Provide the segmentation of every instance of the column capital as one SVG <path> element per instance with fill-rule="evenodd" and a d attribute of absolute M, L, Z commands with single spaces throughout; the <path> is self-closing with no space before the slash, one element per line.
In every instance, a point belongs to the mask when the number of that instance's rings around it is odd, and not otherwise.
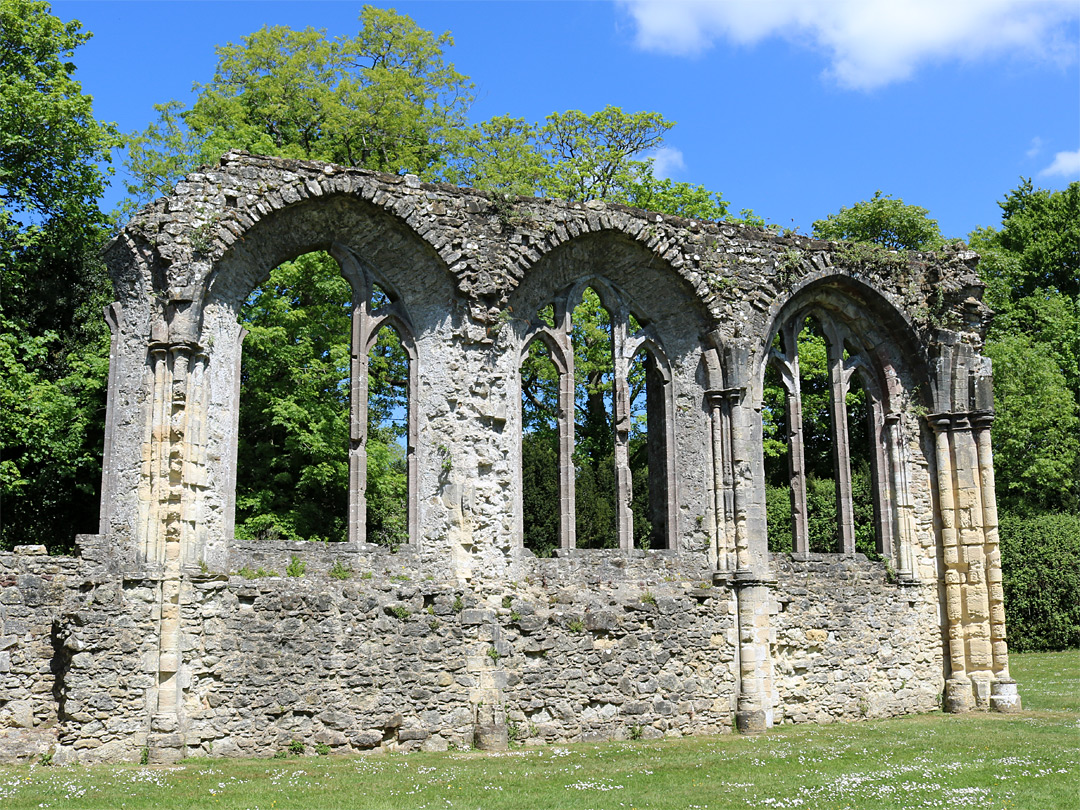
<path fill-rule="evenodd" d="M 205 351 L 201 345 L 196 342 L 188 341 L 159 341 L 152 341 L 149 345 L 149 351 L 154 354 L 169 353 L 177 354 L 182 353 L 187 353 L 191 355 L 198 355 L 205 354 Z"/>
<path fill-rule="evenodd" d="M 977 411 L 966 411 L 944 412 L 925 415 L 926 421 L 937 431 L 976 428 L 988 428 L 992 423 L 994 416 L 993 410 L 979 410 Z"/>
<path fill-rule="evenodd" d="M 739 387 L 734 388 L 716 389 L 710 389 L 705 391 L 705 395 L 710 405 L 714 407 L 718 407 L 726 401 L 736 402 L 741 399 L 746 389 Z"/>

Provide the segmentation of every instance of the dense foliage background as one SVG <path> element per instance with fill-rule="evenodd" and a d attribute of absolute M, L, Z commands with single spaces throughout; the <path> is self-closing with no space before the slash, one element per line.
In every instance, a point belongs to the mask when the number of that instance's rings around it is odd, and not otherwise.
<path fill-rule="evenodd" d="M 304 157 L 464 184 L 503 193 L 608 200 L 701 219 L 729 219 L 727 200 L 701 186 L 657 178 L 643 153 L 660 145 L 673 124 L 655 112 L 555 112 L 539 123 L 499 116 L 471 127 L 466 121 L 474 86 L 443 59 L 452 37 L 422 30 L 407 16 L 365 6 L 357 36 L 328 39 L 323 31 L 268 27 L 218 49 L 218 66 L 190 109 L 173 100 L 158 106 L 158 120 L 127 136 L 93 117 L 91 101 L 74 78 L 76 49 L 89 37 L 76 22 L 61 22 L 40 0 L 0 0 L 0 444 L 0 547 L 43 542 L 55 553 L 71 550 L 75 533 L 96 531 L 109 334 L 100 314 L 112 291 L 98 252 L 120 218 L 231 147 L 287 157 Z M 995 446 L 1003 560 L 1012 644 L 1019 649 L 1045 649 L 1080 644 L 1080 182 L 1052 192 L 1023 181 L 1003 198 L 1001 226 L 976 230 L 967 240 L 981 255 L 987 302 L 998 314 L 984 347 L 995 368 Z M 348 343 L 351 292 L 326 256 L 312 253 L 279 266 L 246 302 L 237 532 L 249 536 L 342 540 L 347 481 Z M 600 302 L 588 296 L 575 316 L 578 529 L 580 545 L 605 546 L 614 543 L 610 400 L 610 331 Z M 394 546 L 405 538 L 404 395 L 407 364 L 395 334 L 385 329 L 371 359 L 368 519 L 371 538 Z M 540 554 L 556 546 L 553 368 L 538 345 L 523 369 L 526 543 Z M 833 548 L 835 527 L 822 338 L 811 322 L 801 336 L 812 548 Z M 945 241 L 927 211 L 880 193 L 813 224 L 819 237 L 873 242 L 895 250 L 936 248 Z M 772 379 L 765 400 L 770 547 L 790 548 L 782 391 Z M 635 475 L 635 540 L 641 545 L 651 536 L 645 497 L 644 421 L 639 408 L 630 452 Z M 133 178 L 123 210 L 109 216 L 98 208 L 113 154 L 119 149 Z M 853 468 L 859 550 L 874 554 L 868 464 Z M 864 421 L 865 397 L 856 388 L 847 402 L 853 427 Z M 866 438 L 852 430 L 853 457 L 864 458 Z M 639 402 L 644 368 L 637 364 L 633 381 Z M 742 221 L 765 223 L 744 209 Z"/>

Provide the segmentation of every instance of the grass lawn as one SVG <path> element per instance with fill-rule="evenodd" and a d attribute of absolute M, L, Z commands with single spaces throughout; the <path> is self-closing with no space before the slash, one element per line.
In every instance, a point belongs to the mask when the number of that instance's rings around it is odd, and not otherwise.
<path fill-rule="evenodd" d="M 174 767 L 107 766 L 56 768 L 29 766 L 0 768 L 0 807 L 7 808 L 288 808 L 462 808 L 580 809 L 711 808 L 977 808 L 989 810 L 1077 810 L 1080 806 L 1080 650 L 1066 653 L 1013 655 L 1013 674 L 1020 683 L 1025 712 L 1010 716 L 981 713 L 958 717 L 938 714 L 825 726 L 785 726 L 758 737 L 733 736 L 516 749 L 498 754 L 461 752 L 249 760 L 193 759 Z"/>

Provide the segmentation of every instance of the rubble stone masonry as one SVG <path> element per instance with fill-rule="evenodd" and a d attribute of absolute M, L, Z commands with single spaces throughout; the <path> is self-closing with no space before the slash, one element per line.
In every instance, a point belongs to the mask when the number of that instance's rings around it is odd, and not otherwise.
<path fill-rule="evenodd" d="M 78 538 L 78 557 L 48 557 L 40 545 L 0 554 L 0 760 L 174 760 L 189 754 L 269 756 L 296 740 L 338 751 L 427 749 L 760 731 L 781 722 L 826 722 L 933 710 L 1017 709 L 1020 699 L 1008 671 L 989 425 L 992 415 L 989 362 L 979 353 L 988 320 L 974 254 L 959 246 L 934 254 L 896 254 L 723 223 L 693 221 L 601 203 L 512 198 L 321 163 L 272 159 L 233 151 L 136 215 L 105 251 L 118 299 L 105 312 L 113 333 L 100 532 Z M 331 252 L 355 293 L 349 542 L 331 544 L 239 541 L 234 537 L 241 304 L 274 266 L 313 249 Z M 818 319 L 830 343 L 832 401 L 840 403 L 857 374 L 870 402 L 878 562 L 853 552 L 846 429 L 835 435 L 840 545 L 834 554 L 806 550 L 801 430 L 791 430 L 793 551 L 769 554 L 766 537 L 761 391 L 768 364 L 786 381 L 789 420 L 801 412 L 793 337 L 807 316 Z M 572 309 L 588 285 L 612 312 L 619 549 L 577 549 L 574 534 Z M 366 347 L 386 324 L 397 329 L 409 354 L 409 542 L 394 551 L 365 542 Z M 522 543 L 520 362 L 533 339 L 547 344 L 561 379 L 559 550 L 538 560 Z M 658 541 L 644 551 L 631 538 L 625 365 L 643 347 L 650 354 L 649 483 Z M 391 301 L 378 309 L 370 301 L 376 283 Z M 283 576 L 294 557 L 307 565 L 302 576 Z M 538 316 L 550 304 L 554 325 Z"/>

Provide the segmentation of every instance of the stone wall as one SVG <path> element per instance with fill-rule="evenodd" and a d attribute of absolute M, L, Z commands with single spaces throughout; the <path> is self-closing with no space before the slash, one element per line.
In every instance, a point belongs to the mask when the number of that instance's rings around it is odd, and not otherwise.
<path fill-rule="evenodd" d="M 33 548 L 0 556 L 0 758 L 173 760 L 188 753 L 271 755 L 293 739 L 334 749 L 416 748 L 764 730 L 775 723 L 891 715 L 932 709 L 1017 708 L 1020 702 L 1008 670 L 989 429 L 992 410 L 989 361 L 979 354 L 988 319 L 974 254 L 957 244 L 935 254 L 898 254 L 724 223 L 692 221 L 598 202 L 517 199 L 315 162 L 279 160 L 231 152 L 137 214 L 105 251 L 118 299 L 105 313 L 113 333 L 100 534 L 80 537 L 78 558 L 47 558 Z M 384 324 L 397 328 L 410 355 L 407 444 L 409 541 L 395 552 L 368 544 L 364 522 L 366 397 L 352 397 L 348 543 L 250 543 L 234 538 L 243 302 L 277 264 L 315 249 L 331 253 L 353 290 L 355 359 Z M 765 368 L 798 369 L 792 340 L 809 316 L 826 330 L 834 417 L 842 416 L 849 378 L 860 374 L 872 414 L 875 517 L 882 562 L 854 554 L 846 429 L 834 418 L 840 546 L 834 555 L 808 555 L 796 519 L 792 554 L 770 555 L 767 545 L 762 409 Z M 579 550 L 575 542 L 572 309 L 591 286 L 612 315 L 617 550 Z M 520 368 L 523 352 L 538 338 L 560 359 L 558 554 L 539 560 L 523 547 Z M 664 509 L 663 551 L 634 548 L 625 364 L 644 346 L 653 357 L 648 446 L 664 473 L 650 476 L 650 504 Z M 365 361 L 353 359 L 354 392 L 366 391 Z M 798 413 L 798 386 L 788 380 L 788 413 Z M 801 470 L 791 471 L 792 502 L 799 504 Z M 371 303 L 376 284 L 390 303 Z M 539 317 L 549 304 L 558 324 Z"/>
<path fill-rule="evenodd" d="M 845 559 L 823 554 L 778 555 L 774 558 L 778 579 L 773 620 L 776 636 L 773 659 L 783 720 L 794 722 L 824 722 L 930 711 L 941 706 L 944 685 L 942 633 L 936 584 L 898 584 L 882 564 L 870 562 L 860 556 Z"/>
<path fill-rule="evenodd" d="M 410 555 L 352 556 L 355 567 L 346 580 L 327 574 L 341 550 L 313 545 L 285 551 L 307 564 L 303 575 L 250 578 L 209 571 L 187 578 L 184 596 L 183 752 L 190 755 L 269 756 L 295 740 L 335 751 L 444 749 L 502 742 L 531 744 L 725 733 L 733 730 L 738 676 L 737 594 L 729 587 L 713 584 L 708 566 L 670 552 L 580 552 L 547 560 L 524 559 L 524 580 L 473 585 L 428 579 Z M 18 696 L 0 707 L 4 760 L 34 760 L 49 752 L 57 762 L 139 759 L 154 733 L 145 701 L 156 670 L 153 645 L 158 581 L 123 577 L 94 582 L 103 571 L 87 559 L 53 558 L 22 552 L 2 555 L 5 694 Z M 772 605 L 779 722 L 819 722 L 933 710 L 943 689 L 942 648 L 933 587 L 905 587 L 889 581 L 885 566 L 857 557 L 775 555 L 777 578 Z"/>

